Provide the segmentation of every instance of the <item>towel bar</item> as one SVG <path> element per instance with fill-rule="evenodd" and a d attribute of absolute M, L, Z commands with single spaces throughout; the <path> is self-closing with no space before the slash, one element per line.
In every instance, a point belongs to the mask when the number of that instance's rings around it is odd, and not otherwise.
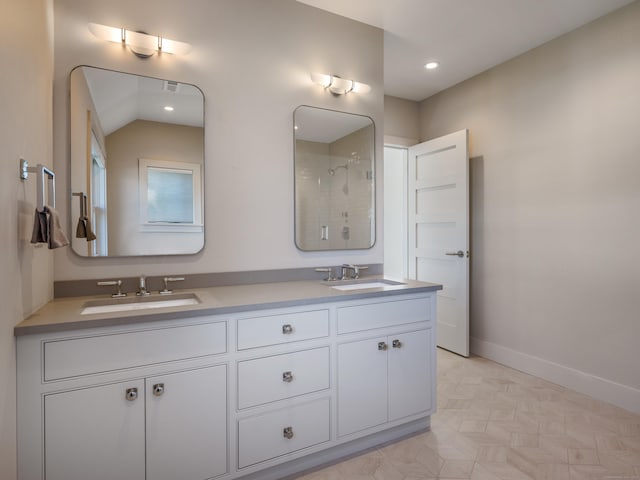
<path fill-rule="evenodd" d="M 33 172 L 37 173 L 37 210 L 42 211 L 45 205 L 44 203 L 45 175 L 51 181 L 50 186 L 48 191 L 49 195 L 49 200 L 48 205 L 55 208 L 55 173 L 44 165 L 39 164 L 35 167 L 29 167 L 28 163 L 25 159 L 20 159 L 20 178 L 24 180 L 28 179 L 29 176 L 29 172 Z"/>

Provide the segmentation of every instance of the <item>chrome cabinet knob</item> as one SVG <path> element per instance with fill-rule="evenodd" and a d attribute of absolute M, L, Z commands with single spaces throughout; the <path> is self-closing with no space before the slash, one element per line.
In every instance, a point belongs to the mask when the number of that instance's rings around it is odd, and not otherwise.
<path fill-rule="evenodd" d="M 292 382 L 293 378 L 293 375 L 291 371 L 285 371 L 284 373 L 283 371 L 282 378 L 283 382 L 289 383 Z"/>
<path fill-rule="evenodd" d="M 287 427 L 286 426 L 283 430 L 283 434 L 284 438 L 288 439 L 292 439 L 294 436 L 293 430 L 291 426 Z"/>
<path fill-rule="evenodd" d="M 392 347 L 395 348 L 401 348 L 402 346 L 402 342 L 398 339 L 394 339 L 392 342 Z"/>
<path fill-rule="evenodd" d="M 126 389 L 125 397 L 127 401 L 133 401 L 137 399 L 138 397 L 138 389 L 134 387 L 135 388 L 130 388 Z"/>
<path fill-rule="evenodd" d="M 383 351 L 387 350 L 388 346 L 386 342 L 379 342 L 378 345 L 378 350 Z"/>
<path fill-rule="evenodd" d="M 155 396 L 159 396 L 163 395 L 165 389 L 164 384 L 165 383 L 156 383 L 158 384 L 154 384 L 152 388 L 153 394 Z"/>
<path fill-rule="evenodd" d="M 290 334 L 293 332 L 293 328 L 292 325 L 288 324 L 286 324 L 282 326 L 282 333 L 285 334 Z"/>

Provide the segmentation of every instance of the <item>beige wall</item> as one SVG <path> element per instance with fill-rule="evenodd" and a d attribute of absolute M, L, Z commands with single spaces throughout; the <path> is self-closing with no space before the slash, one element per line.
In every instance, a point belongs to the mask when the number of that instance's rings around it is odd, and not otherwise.
<path fill-rule="evenodd" d="M 204 143 L 202 128 L 140 120 L 136 120 L 117 130 L 106 137 L 107 173 L 107 203 L 109 223 L 108 236 L 109 255 L 127 256 L 139 254 L 144 251 L 160 254 L 169 251 L 180 251 L 193 252 L 201 249 L 203 241 L 201 233 L 147 233 L 140 231 L 139 200 L 139 159 L 145 159 L 202 164 Z"/>
<path fill-rule="evenodd" d="M 421 103 L 421 141 L 465 128 L 470 130 L 472 209 L 472 283 L 471 332 L 475 351 L 569 385 L 640 411 L 640 372 L 638 362 L 640 295 L 640 135 L 640 1 L 471 79 Z"/>
<path fill-rule="evenodd" d="M 420 103 L 413 101 L 396 97 L 388 96 L 384 96 L 384 130 L 385 144 L 408 146 L 414 145 L 419 142 L 420 134 Z"/>
<path fill-rule="evenodd" d="M 25 183 L 18 178 L 19 158 L 23 157 L 33 165 L 42 163 L 52 167 L 52 105 L 51 101 L 53 65 L 52 42 L 52 0 L 0 0 L 0 59 L 2 63 L 0 78 L 3 93 L 0 99 L 0 203 L 0 303 L 2 310 L 0 321 L 0 476 L 4 480 L 16 479 L 16 460 L 15 343 L 12 328 L 26 316 L 48 301 L 52 297 L 53 254 L 42 245 L 34 246 L 29 243 L 36 201 L 35 178 L 33 174 Z"/>
<path fill-rule="evenodd" d="M 383 132 L 383 31 L 289 0 L 220 0 L 214 1 L 190 0 L 187 7 L 179 2 L 165 0 L 132 2 L 128 0 L 55 0 L 54 148 L 56 161 L 64 176 L 68 157 L 67 140 L 67 106 L 68 74 L 74 66 L 82 64 L 175 80 L 200 86 L 205 96 L 206 245 L 203 252 L 194 256 L 136 259 L 82 259 L 69 251 L 55 257 L 55 278 L 60 280 L 120 276 L 155 275 L 319 266 L 324 264 L 359 263 L 381 263 L 383 259 L 381 242 L 369 251 L 304 253 L 297 250 L 294 243 L 293 140 L 293 110 L 303 104 L 367 115 L 374 119 L 379 132 Z M 129 26 L 191 43 L 194 49 L 186 56 L 165 55 L 142 61 L 116 44 L 109 44 L 92 37 L 86 28 L 89 22 Z M 329 72 L 364 81 L 372 86 L 372 92 L 363 95 L 334 96 L 311 82 L 309 76 L 312 71 Z M 376 139 L 377 160 L 381 166 L 383 137 L 380 133 Z M 377 210 L 382 211 L 380 195 Z"/>

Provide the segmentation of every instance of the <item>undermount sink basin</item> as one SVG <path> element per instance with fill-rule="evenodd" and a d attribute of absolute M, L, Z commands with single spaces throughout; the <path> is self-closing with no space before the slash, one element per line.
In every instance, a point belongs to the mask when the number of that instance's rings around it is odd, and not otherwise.
<path fill-rule="evenodd" d="M 175 294 L 163 296 L 156 295 L 106 299 L 88 301 L 82 306 L 81 315 L 95 314 L 115 312 L 121 312 L 180 306 L 193 305 L 201 303 L 197 295 L 192 293 L 186 293 L 182 294 Z"/>
<path fill-rule="evenodd" d="M 342 291 L 348 291 L 375 288 L 384 288 L 392 286 L 406 285 L 406 283 L 384 279 L 358 279 L 360 280 L 342 281 L 338 284 L 333 285 L 329 285 L 331 288 Z"/>

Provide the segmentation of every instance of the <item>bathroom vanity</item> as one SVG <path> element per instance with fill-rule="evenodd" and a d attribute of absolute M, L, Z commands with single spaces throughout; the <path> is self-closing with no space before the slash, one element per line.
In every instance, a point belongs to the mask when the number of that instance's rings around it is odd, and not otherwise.
<path fill-rule="evenodd" d="M 221 287 L 193 290 L 199 304 L 83 314 L 88 298 L 56 299 L 16 327 L 18 364 L 18 463 L 20 480 L 203 480 L 213 478 L 245 478 L 278 479 L 429 427 L 429 417 L 435 410 L 435 337 L 436 291 L 442 286 L 418 282 L 339 290 L 328 284 L 308 281 Z"/>

